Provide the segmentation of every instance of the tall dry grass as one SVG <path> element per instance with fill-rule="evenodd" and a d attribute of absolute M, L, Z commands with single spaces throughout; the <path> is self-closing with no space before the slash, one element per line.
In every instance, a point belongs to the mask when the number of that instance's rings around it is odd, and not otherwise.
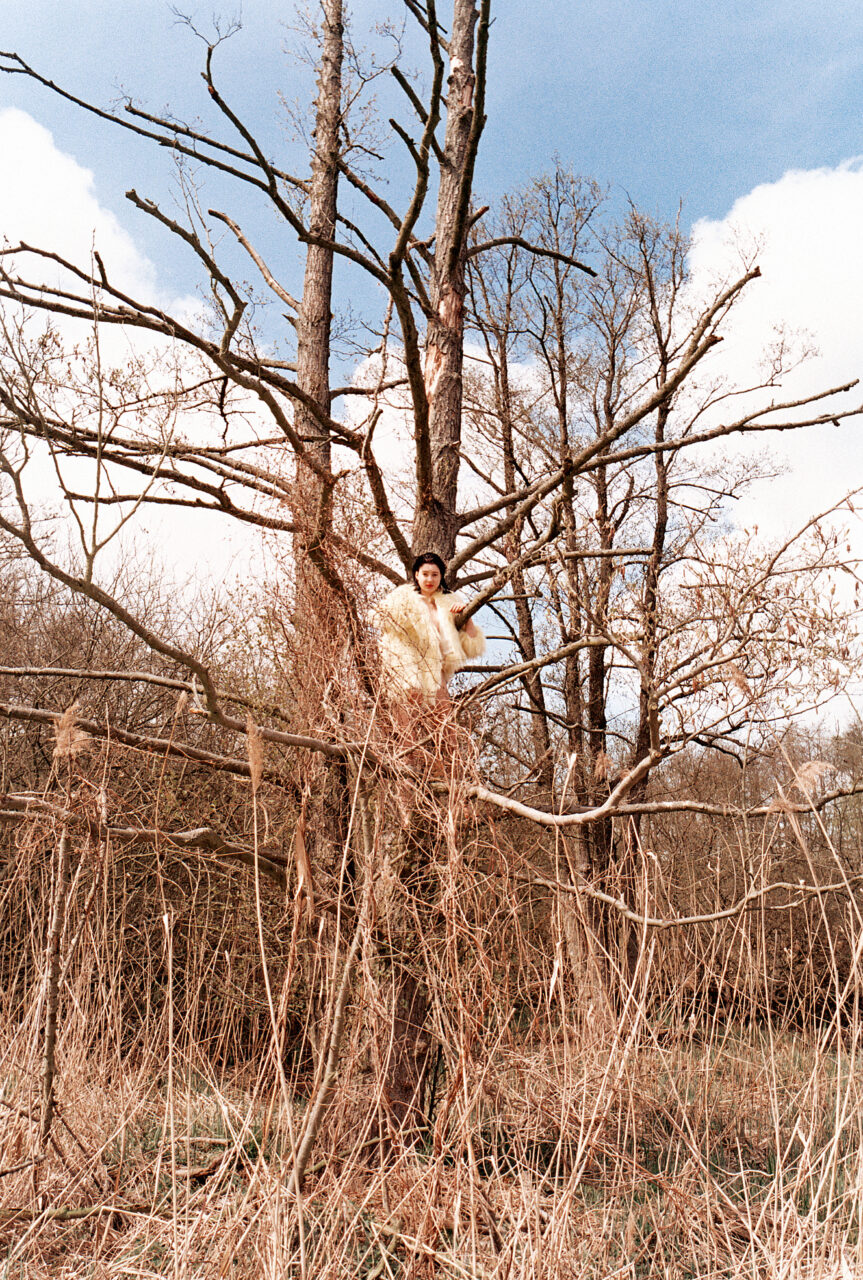
<path fill-rule="evenodd" d="M 119 748 L 95 749 L 65 762 L 54 779 L 74 824 L 68 868 L 60 856 L 63 826 L 43 812 L 8 825 L 0 901 L 0 1275 L 10 1277 L 525 1277 L 850 1277 L 863 1274 L 863 1046 L 859 1002 L 863 941 L 853 888 L 786 909 L 793 895 L 772 894 L 744 914 L 683 929 L 630 928 L 615 947 L 617 916 L 598 927 L 595 901 L 572 887 L 566 842 L 475 803 L 468 792 L 477 775 L 472 736 L 449 720 L 396 725 L 381 717 L 347 775 L 342 845 L 325 866 L 292 862 L 284 890 L 253 870 L 198 851 L 96 839 L 84 821 L 123 780 L 127 804 L 131 763 Z M 693 849 L 667 843 L 658 826 L 633 849 L 632 906 L 642 914 L 719 910 L 767 866 L 768 827 L 745 838 L 732 824 L 710 844 L 723 874 L 701 874 Z M 429 1010 L 419 1047 L 430 1062 L 413 1142 L 394 1136 L 387 1082 L 398 973 L 422 983 Z M 297 849 L 297 831 L 283 826 L 296 798 L 253 762 L 252 780 L 226 784 L 222 798 L 255 848 L 281 830 L 285 847 Z M 136 776 L 143 822 L 157 801 L 165 818 L 180 782 L 164 763 Z M 829 831 L 814 849 L 801 821 L 793 832 L 798 856 L 815 874 L 830 872 Z M 45 1124 L 46 1020 L 53 992 L 57 999 L 50 1124 Z M 315 790 L 307 787 L 309 825 L 314 825 Z"/>

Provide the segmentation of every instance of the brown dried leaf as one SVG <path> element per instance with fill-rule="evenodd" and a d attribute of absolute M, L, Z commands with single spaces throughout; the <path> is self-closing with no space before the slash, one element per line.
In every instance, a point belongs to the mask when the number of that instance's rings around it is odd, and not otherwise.
<path fill-rule="evenodd" d="M 835 767 L 828 762 L 821 760 L 812 760 L 803 764 L 800 768 L 795 770 L 794 777 L 795 781 L 793 785 L 802 791 L 809 791 L 825 774 L 833 772 Z"/>
<path fill-rule="evenodd" d="M 58 718 L 55 730 L 55 746 L 53 754 L 54 759 L 73 759 L 87 750 L 91 740 L 90 736 L 78 726 L 77 721 L 80 705 L 76 699 Z"/>
<path fill-rule="evenodd" d="M 734 662 L 729 662 L 726 668 L 733 684 L 747 697 L 752 697 L 752 690 L 746 678 L 738 666 Z"/>
<path fill-rule="evenodd" d="M 597 780 L 603 781 L 608 777 L 611 770 L 612 762 L 610 757 L 605 751 L 600 751 L 597 755 L 594 767 L 594 775 Z"/>

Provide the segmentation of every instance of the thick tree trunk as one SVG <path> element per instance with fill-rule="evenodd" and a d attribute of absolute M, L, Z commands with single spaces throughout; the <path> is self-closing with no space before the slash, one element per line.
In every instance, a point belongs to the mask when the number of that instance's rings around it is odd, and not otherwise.
<path fill-rule="evenodd" d="M 544 687 L 539 670 L 525 673 L 521 680 L 529 701 L 530 728 L 536 771 L 537 785 L 551 791 L 554 779 L 554 765 Z M 531 607 L 528 579 L 520 568 L 512 572 L 510 583 L 514 598 L 520 648 L 525 661 L 534 661 L 537 655 L 534 619 Z M 521 552 L 522 527 L 519 523 L 506 539 L 505 554 L 510 562 L 517 560 Z M 511 427 L 505 433 L 505 486 L 510 491 L 515 488 L 515 467 L 507 464 L 511 451 L 512 440 Z"/>
<path fill-rule="evenodd" d="M 532 671 L 522 676 L 522 682 L 528 697 L 530 709 L 530 726 L 534 758 L 536 762 L 536 781 L 541 788 L 551 791 L 554 780 L 554 765 L 544 687 L 539 671 Z M 511 583 L 514 596 L 520 646 L 525 661 L 533 661 L 537 656 L 534 624 L 528 596 L 528 586 L 525 576 L 520 569 L 512 574 Z"/>
<path fill-rule="evenodd" d="M 657 742 L 659 732 L 655 685 L 655 672 L 658 648 L 659 622 L 659 582 L 662 568 L 668 524 L 668 472 L 666 459 L 660 451 L 655 456 L 656 490 L 656 513 L 651 554 L 647 567 L 642 602 L 642 622 L 643 630 L 639 698 L 639 718 L 631 764 L 644 759 Z M 635 906 L 636 858 L 640 846 L 641 816 L 635 815 L 629 819 L 624 864 L 621 869 L 622 888 Z M 638 939 L 631 925 L 627 932 L 627 976 L 631 978 L 635 973 L 638 957 Z M 640 803 L 646 798 L 649 776 L 647 772 L 631 791 L 632 803 Z M 664 441 L 668 410 L 664 405 L 657 415 L 656 440 L 659 445 Z"/>
<path fill-rule="evenodd" d="M 377 1131 L 386 1151 L 393 1154 L 416 1142 L 428 1129 L 427 1099 L 431 1063 L 436 1046 L 434 1035 L 427 1027 L 430 1001 L 420 939 L 432 925 L 433 906 L 439 887 L 437 877 L 429 870 L 434 855 L 434 839 L 425 819 L 421 819 L 409 835 L 393 830 L 391 848 L 396 855 L 393 866 L 401 886 L 393 895 L 385 893 L 378 899 L 378 956 L 386 1018 L 377 1029 L 382 1110 L 378 1117 Z"/>
<path fill-rule="evenodd" d="M 42 1080 L 42 1104 L 38 1142 L 38 1153 L 44 1156 L 51 1133 L 55 1107 L 55 1083 L 56 1063 L 55 1059 L 60 991 L 59 982 L 61 964 L 60 947 L 64 923 L 70 864 L 70 840 L 65 829 L 60 839 L 57 855 L 57 867 L 54 895 L 48 932 L 45 985 L 45 1023 Z"/>
<path fill-rule="evenodd" d="M 339 135 L 341 120 L 343 41 L 342 0 L 322 0 L 322 46 L 315 113 L 314 148 L 309 196 L 309 229 L 313 236 L 330 241 L 335 239 L 339 166 Z M 330 348 L 334 254 L 328 244 L 311 243 L 307 247 L 303 289 L 297 324 L 297 384 L 326 415 L 330 413 Z M 297 539 L 298 585 L 310 598 L 299 603 L 311 605 L 313 617 L 321 586 L 319 574 L 308 567 L 326 556 L 331 523 L 331 491 L 320 472 L 302 461 L 298 462 L 296 520 L 301 531 Z M 311 411 L 297 403 L 294 423 L 312 461 L 328 474 L 331 461 L 331 441 Z"/>
<path fill-rule="evenodd" d="M 607 764 L 606 663 L 608 645 L 600 643 L 590 648 L 588 657 L 587 728 L 589 758 L 592 772 L 590 803 L 595 803 L 605 789 Z M 596 523 L 599 533 L 600 550 L 606 554 L 598 558 L 593 606 L 593 629 L 597 640 L 601 640 L 607 631 L 614 563 L 608 554 L 613 548 L 614 532 L 610 515 L 606 468 L 601 466 L 596 469 Z"/>
<path fill-rule="evenodd" d="M 384 1096 L 394 1134 L 398 1134 L 398 1145 L 411 1144 L 424 1133 L 427 1123 L 424 1104 L 431 1056 L 432 1042 L 425 1029 L 429 1006 L 428 995 L 424 985 L 410 970 L 399 966 L 394 967 L 392 991 L 392 1032 L 384 1065 Z"/>
<path fill-rule="evenodd" d="M 654 683 L 657 654 L 659 613 L 659 581 L 662 567 L 668 523 L 668 484 L 667 463 L 663 454 L 658 451 L 655 457 L 656 489 L 656 514 L 651 553 L 646 572 L 642 604 L 643 638 L 641 648 L 641 662 L 639 704 L 639 721 L 632 761 L 633 764 L 647 755 L 655 735 L 657 714 Z M 657 445 L 664 442 L 668 410 L 664 405 L 658 414 L 656 433 Z M 649 778 L 647 774 L 633 789 L 632 797 L 634 801 L 641 801 L 646 793 Z"/>
<path fill-rule="evenodd" d="M 509 493 L 517 488 L 517 477 L 512 404 L 507 345 L 509 323 L 503 331 L 497 333 L 497 346 L 495 386 L 498 416 L 500 423 L 505 488 Z M 554 768 L 544 687 L 539 671 L 533 671 L 522 676 L 522 683 L 529 700 L 531 736 L 539 786 L 551 790 L 553 784 Z M 525 661 L 533 661 L 537 657 L 533 614 L 531 608 L 526 575 L 521 569 L 516 569 L 510 580 L 514 597 L 520 649 Z M 521 553 L 523 522 L 519 521 L 506 537 L 505 554 L 510 562 L 516 561 Z"/>
<path fill-rule="evenodd" d="M 463 371 L 466 248 L 473 169 L 482 123 L 482 83 L 478 87 L 474 61 L 474 36 L 480 5 L 473 0 L 455 0 L 449 49 L 450 69 L 447 99 L 445 132 L 435 227 L 435 244 L 425 365 L 425 391 L 428 403 L 428 429 L 432 474 L 419 477 L 413 536 L 414 551 L 436 550 L 446 561 L 454 554 L 457 529 L 457 490 L 460 460 Z"/>

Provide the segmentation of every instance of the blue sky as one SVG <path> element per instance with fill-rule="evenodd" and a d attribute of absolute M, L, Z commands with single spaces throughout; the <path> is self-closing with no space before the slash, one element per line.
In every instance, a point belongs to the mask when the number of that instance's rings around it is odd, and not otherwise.
<path fill-rule="evenodd" d="M 863 152 L 863 6 L 846 0 L 695 3 L 691 0 L 610 0 L 600 3 L 501 0 L 492 32 L 487 128 L 479 170 L 479 189 L 486 199 L 531 177 L 558 155 L 577 170 L 627 194 L 651 212 L 672 217 L 682 197 L 685 219 L 718 218 L 756 184 L 774 181 L 789 169 L 831 166 Z M 161 0 L 31 0 L 25 5 L 5 5 L 0 25 L 0 46 L 18 51 L 47 75 L 102 104 L 124 89 L 156 111 L 169 105 L 186 118 L 210 110 L 199 78 L 200 46 Z M 241 12 L 244 29 L 226 47 L 218 67 L 226 90 L 275 147 L 288 151 L 277 94 L 309 96 L 309 77 L 283 51 L 290 6 L 247 0 L 241 7 L 218 4 L 225 18 Z M 117 138 L 21 78 L 1 78 L 0 105 L 22 107 L 50 129 L 58 146 L 95 170 L 98 197 L 126 219 L 121 192 L 129 185 L 160 187 L 165 158 Z M 400 12 L 396 0 L 360 0 L 352 6 L 356 42 L 371 43 L 374 24 Z M 185 7 L 202 30 L 209 30 L 214 6 L 187 0 Z"/>
<path fill-rule="evenodd" d="M 477 173 L 477 198 L 485 203 L 549 167 L 555 157 L 659 217 L 673 218 L 682 199 L 684 225 L 696 227 L 698 268 L 705 276 L 728 265 L 727 244 L 740 234 L 761 240 L 763 277 L 741 311 L 736 338 L 723 346 L 731 376 L 747 377 L 760 342 L 769 340 L 777 323 L 809 335 L 822 354 L 793 383 L 799 395 L 863 372 L 860 307 L 863 283 L 863 140 L 863 7 L 858 0 L 753 0 L 749 3 L 637 0 L 576 4 L 498 0 L 491 38 L 486 128 Z M 5 187 L 0 188 L 0 234 L 44 244 L 77 242 L 86 256 L 94 224 L 118 246 L 132 276 L 171 299 L 191 292 L 199 276 L 191 254 L 123 199 L 128 186 L 164 202 L 171 197 L 171 156 L 76 110 L 24 78 L 0 76 L 0 147 L 5 147 Z M 37 0 L 15 5 L 6 1 L 0 19 L 0 48 L 17 51 L 44 75 L 103 106 L 126 92 L 147 108 L 224 130 L 200 81 L 203 47 L 162 0 Z M 302 153 L 291 140 L 283 99 L 310 102 L 313 76 L 284 49 L 295 42 L 293 5 L 247 0 L 241 7 L 243 29 L 220 51 L 216 75 L 227 98 L 255 127 L 266 148 L 287 168 L 302 166 Z M 790 462 L 787 488 L 774 487 L 758 511 L 795 522 L 827 504 L 863 475 L 863 431 L 851 426 L 831 436 L 780 442 Z M 215 182 L 204 200 L 236 212 L 286 284 L 297 284 L 295 246 L 261 204 L 257 211 Z M 359 0 L 352 6 L 354 39 L 359 46 L 382 45 L 376 25 L 402 16 L 398 0 Z M 186 0 L 186 8 L 202 31 L 210 32 L 213 5 Z M 383 109 L 407 119 L 404 106 L 382 82 Z M 408 27 L 407 60 L 423 66 L 422 47 Z M 225 19 L 240 13 L 238 6 L 223 5 Z"/>

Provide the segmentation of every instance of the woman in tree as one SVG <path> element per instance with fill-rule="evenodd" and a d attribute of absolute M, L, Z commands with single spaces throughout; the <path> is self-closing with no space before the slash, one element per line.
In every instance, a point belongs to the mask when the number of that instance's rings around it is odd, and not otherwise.
<path fill-rule="evenodd" d="M 445 578 L 445 564 L 436 553 L 428 552 L 418 555 L 413 564 L 411 580 L 389 593 L 380 603 L 375 612 L 375 621 L 381 633 L 380 648 L 384 678 L 394 696 L 413 694 L 426 703 L 445 703 L 449 702 L 448 681 L 467 661 L 482 654 L 485 648 L 485 637 L 471 618 L 461 631 L 456 626 L 456 618 L 466 607 L 465 602 L 449 591 Z"/>

